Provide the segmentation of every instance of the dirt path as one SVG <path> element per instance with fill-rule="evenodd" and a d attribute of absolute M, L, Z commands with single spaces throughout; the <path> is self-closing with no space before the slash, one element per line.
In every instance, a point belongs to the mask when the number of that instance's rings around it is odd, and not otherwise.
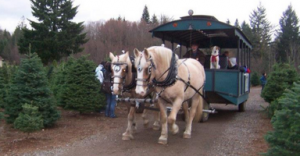
<path fill-rule="evenodd" d="M 100 131 L 92 135 L 62 146 L 47 150 L 43 150 L 21 154 L 24 155 L 53 155 L 76 156 L 80 156 L 84 155 L 89 156 L 99 155 L 120 156 L 133 156 L 162 155 L 166 156 L 183 155 L 219 156 L 253 156 L 266 151 L 268 147 L 263 138 L 267 131 L 271 130 L 270 120 L 261 112 L 261 106 L 266 106 L 267 104 L 259 97 L 260 88 L 252 88 L 249 99 L 246 106 L 246 112 L 241 113 L 237 111 L 237 107 L 232 105 L 213 105 L 213 107 L 217 109 L 219 113 L 210 116 L 209 120 L 205 123 L 201 123 L 193 124 L 192 139 L 183 139 L 182 135 L 184 127 L 184 122 L 179 119 L 178 124 L 180 128 L 180 133 L 176 135 L 169 134 L 169 138 L 168 145 L 161 145 L 157 143 L 160 133 L 159 131 L 155 131 L 150 128 L 143 128 L 141 118 L 138 118 L 138 132 L 134 135 L 135 139 L 130 141 L 122 141 L 121 136 L 126 127 L 126 122 L 127 122 L 125 114 L 115 119 L 108 119 L 111 125 L 109 129 Z"/>

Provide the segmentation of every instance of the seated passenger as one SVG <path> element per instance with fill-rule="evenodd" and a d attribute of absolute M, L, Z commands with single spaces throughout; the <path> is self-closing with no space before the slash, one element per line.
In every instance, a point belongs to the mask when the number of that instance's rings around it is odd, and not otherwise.
<path fill-rule="evenodd" d="M 229 63 L 228 68 L 229 69 L 238 69 L 238 67 L 236 63 L 236 58 L 234 57 L 230 58 L 229 59 L 230 65 Z"/>
<path fill-rule="evenodd" d="M 198 49 L 198 44 L 196 43 L 192 43 L 191 48 L 192 49 L 187 52 L 186 53 L 183 57 L 184 58 L 193 58 L 197 60 L 204 66 L 205 60 L 205 56 L 203 52 Z"/>
<path fill-rule="evenodd" d="M 228 56 L 229 58 L 229 51 L 225 51 L 221 56 L 222 57 L 227 57 L 228 67 L 232 67 L 231 62 L 230 63 Z"/>

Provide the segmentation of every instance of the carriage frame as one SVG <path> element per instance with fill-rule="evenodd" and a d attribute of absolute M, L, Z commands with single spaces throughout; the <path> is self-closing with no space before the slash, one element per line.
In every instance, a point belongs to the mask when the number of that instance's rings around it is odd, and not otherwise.
<path fill-rule="evenodd" d="M 193 42 L 197 42 L 200 49 L 209 49 L 213 46 L 218 46 L 222 49 L 230 49 L 235 51 L 236 57 L 237 65 L 250 68 L 250 53 L 252 49 L 251 43 L 249 40 L 239 28 L 230 25 L 219 21 L 214 16 L 202 15 L 192 15 L 183 17 L 179 20 L 172 21 L 159 26 L 151 30 L 152 36 L 161 39 L 163 44 L 168 40 L 171 44 L 171 49 L 174 50 L 175 45 L 181 45 L 177 55 L 181 58 L 183 54 L 183 46 L 185 46 L 187 51 Z M 204 89 L 205 91 L 205 100 L 207 103 L 202 106 L 206 109 L 210 108 L 209 103 L 227 104 L 232 104 L 238 106 L 238 111 L 245 111 L 245 105 L 250 93 L 250 73 L 242 72 L 238 69 L 235 70 L 231 69 L 227 69 L 227 58 L 219 58 L 224 60 L 221 69 L 209 69 L 208 63 L 209 59 L 206 59 L 205 67 L 206 81 Z M 203 117 L 202 121 L 208 119 L 208 113 L 203 113 L 207 117 Z M 211 57 L 207 54 L 207 58 Z"/>

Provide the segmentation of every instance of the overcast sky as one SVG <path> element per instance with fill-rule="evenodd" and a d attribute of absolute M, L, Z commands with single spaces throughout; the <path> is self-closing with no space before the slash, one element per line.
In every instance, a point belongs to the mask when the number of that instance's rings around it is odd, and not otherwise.
<path fill-rule="evenodd" d="M 178 19 L 182 16 L 188 15 L 188 10 L 191 9 L 194 11 L 194 15 L 211 15 L 216 17 L 220 21 L 226 22 L 227 18 L 233 24 L 237 18 L 241 24 L 244 20 L 249 24 L 249 14 L 261 3 L 266 8 L 267 18 L 274 26 L 278 26 L 279 20 L 283 13 L 287 8 L 289 4 L 292 4 L 293 8 L 296 12 L 297 16 L 300 17 L 300 0 L 73 0 L 75 5 L 79 5 L 78 13 L 74 19 L 74 21 L 78 22 L 82 21 L 86 22 L 92 21 L 107 20 L 111 18 L 123 17 L 127 20 L 132 21 L 139 21 L 146 4 L 151 17 L 154 13 L 158 17 L 161 15 L 165 15 L 174 19 L 174 20 Z M 31 13 L 31 4 L 30 0 L 0 0 L 0 28 L 13 32 L 15 28 L 21 20 L 22 15 L 27 19 L 35 20 Z"/>

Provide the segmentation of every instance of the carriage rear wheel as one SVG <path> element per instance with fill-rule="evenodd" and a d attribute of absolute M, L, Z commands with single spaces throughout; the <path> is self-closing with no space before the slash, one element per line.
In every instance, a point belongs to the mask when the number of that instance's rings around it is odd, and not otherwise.
<path fill-rule="evenodd" d="M 200 122 L 206 122 L 207 121 L 209 117 L 209 113 L 205 112 L 203 112 L 202 115 Z M 203 99 L 203 109 L 207 110 L 211 109 L 210 108 L 209 104 L 205 101 Z"/>
<path fill-rule="evenodd" d="M 244 112 L 245 111 L 246 103 L 248 101 L 244 101 L 244 102 L 238 105 L 238 111 L 240 112 Z"/>

